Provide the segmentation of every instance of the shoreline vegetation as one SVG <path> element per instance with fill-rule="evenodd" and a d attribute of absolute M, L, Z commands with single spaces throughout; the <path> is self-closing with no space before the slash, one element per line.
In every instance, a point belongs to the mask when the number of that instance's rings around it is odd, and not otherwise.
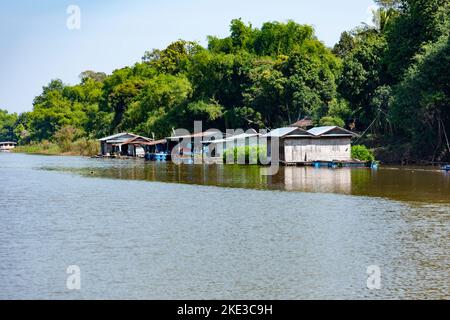
<path fill-rule="evenodd" d="M 91 140 L 83 138 L 75 141 L 63 146 L 57 144 L 57 143 L 48 141 L 44 141 L 37 143 L 33 143 L 25 145 L 21 145 L 12 150 L 12 152 L 17 153 L 35 154 L 44 155 L 50 155 L 73 156 L 88 156 L 90 157 L 98 155 L 100 151 L 99 144 L 97 140 Z"/>
<path fill-rule="evenodd" d="M 315 126 L 341 126 L 362 136 L 355 143 L 370 148 L 381 163 L 450 163 L 450 72 L 450 2 L 446 0 L 374 0 L 378 7 L 373 13 L 373 25 L 363 24 L 342 33 L 340 39 L 331 49 L 318 39 L 312 26 L 291 21 L 263 23 L 259 29 L 239 19 L 231 20 L 230 35 L 223 38 L 208 35 L 208 44 L 204 47 L 197 42 L 177 40 L 164 49 L 155 49 L 145 52 L 140 62 L 114 71 L 110 74 L 90 70 L 81 72 L 79 84 L 69 85 L 58 79 L 52 80 L 33 101 L 32 111 L 16 114 L 0 109 L 0 141 L 18 141 L 18 150 L 32 153 L 55 154 L 90 154 L 94 152 L 93 140 L 121 132 L 131 132 L 156 139 L 169 136 L 174 128 L 185 128 L 192 132 L 194 121 L 202 121 L 204 128 L 216 128 L 224 132 L 229 128 L 254 129 L 269 129 L 285 127 L 295 123 L 308 122 Z"/>

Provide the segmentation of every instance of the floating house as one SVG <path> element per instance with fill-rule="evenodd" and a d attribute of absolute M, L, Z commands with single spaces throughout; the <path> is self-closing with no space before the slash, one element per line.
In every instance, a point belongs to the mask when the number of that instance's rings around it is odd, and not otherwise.
<path fill-rule="evenodd" d="M 351 155 L 351 140 L 356 134 L 345 129 L 335 126 L 328 126 L 324 127 L 318 127 L 307 130 L 297 127 L 290 127 L 275 129 L 262 137 L 267 138 L 268 150 L 268 157 L 274 158 L 271 143 L 273 139 L 278 139 L 279 147 L 278 153 L 280 162 L 286 164 L 306 164 L 314 162 L 329 162 L 338 161 L 343 162 L 352 160 Z"/>
<path fill-rule="evenodd" d="M 162 140 L 152 141 L 150 142 L 145 144 L 145 148 L 146 154 L 145 158 L 148 160 L 157 161 L 167 161 L 171 159 L 171 156 L 169 152 L 169 143 L 167 139 L 160 139 Z"/>
<path fill-rule="evenodd" d="M 191 157 L 195 155 L 202 155 L 207 152 L 207 147 L 209 143 L 211 143 L 218 134 L 218 132 L 210 131 L 206 131 L 188 135 L 173 136 L 166 138 L 167 142 L 168 153 L 172 154 L 175 148 L 175 153 L 182 157 Z M 201 140 L 199 145 L 194 144 L 196 139 Z M 181 145 L 182 140 L 184 143 Z"/>
<path fill-rule="evenodd" d="M 145 148 L 148 153 L 155 154 L 164 153 L 168 153 L 169 148 L 167 139 L 162 139 L 160 140 L 152 141 L 145 144 L 146 148 Z"/>
<path fill-rule="evenodd" d="M 100 139 L 101 153 L 104 156 L 109 156 L 114 155 L 134 157 L 145 157 L 145 147 L 154 141 L 152 139 L 130 133 L 121 133 L 113 135 Z"/>
<path fill-rule="evenodd" d="M 17 144 L 18 143 L 7 141 L 3 142 L 0 142 L 0 151 L 3 152 L 8 152 L 15 148 L 15 147 Z"/>

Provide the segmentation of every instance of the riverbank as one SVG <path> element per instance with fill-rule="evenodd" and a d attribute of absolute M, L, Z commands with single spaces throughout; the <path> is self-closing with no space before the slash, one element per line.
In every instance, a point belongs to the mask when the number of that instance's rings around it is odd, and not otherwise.
<path fill-rule="evenodd" d="M 34 154 L 45 155 L 52 155 L 75 156 L 94 156 L 99 154 L 99 146 L 96 140 L 82 139 L 63 145 L 47 141 L 18 146 L 11 152 L 18 153 Z"/>

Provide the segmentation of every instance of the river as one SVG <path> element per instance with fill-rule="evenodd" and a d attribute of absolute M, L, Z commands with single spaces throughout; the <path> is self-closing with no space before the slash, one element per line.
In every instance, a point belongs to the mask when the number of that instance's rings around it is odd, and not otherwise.
<path fill-rule="evenodd" d="M 257 166 L 183 165 L 144 162 L 140 160 L 113 160 L 0 153 L 0 299 L 449 299 L 450 191 L 450 174 L 427 168 L 382 167 L 378 170 L 362 169 L 322 169 L 289 167 L 283 168 L 274 176 L 262 176 Z M 80 268 L 81 290 L 68 290 L 66 268 L 72 264 Z M 377 266 L 380 271 L 380 289 L 367 289 L 368 266 Z"/>

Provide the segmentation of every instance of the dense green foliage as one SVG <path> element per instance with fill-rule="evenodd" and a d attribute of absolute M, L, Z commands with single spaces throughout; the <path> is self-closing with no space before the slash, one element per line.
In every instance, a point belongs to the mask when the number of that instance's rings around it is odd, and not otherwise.
<path fill-rule="evenodd" d="M 267 163 L 267 148 L 262 146 L 239 146 L 231 149 L 225 150 L 222 157 L 224 163 L 230 164 L 234 163 L 235 164 L 263 164 Z"/>
<path fill-rule="evenodd" d="M 357 146 L 352 146 L 351 151 L 352 159 L 356 159 L 362 161 L 374 161 L 375 159 L 375 157 L 372 151 L 367 148 L 366 146 L 360 145 L 355 145 Z"/>
<path fill-rule="evenodd" d="M 18 119 L 18 118 L 16 114 L 10 114 L 5 110 L 0 109 L 0 141 L 16 141 L 15 126 Z"/>
<path fill-rule="evenodd" d="M 359 28 L 350 33 L 343 33 L 340 41 L 333 50 L 344 60 L 343 70 L 338 86 L 338 91 L 351 107 L 355 126 L 360 131 L 368 131 L 365 142 L 379 149 L 382 155 L 387 149 L 391 153 L 398 153 L 389 160 L 404 161 L 413 160 L 450 161 L 450 146 L 448 142 L 450 123 L 450 80 L 448 74 L 449 64 L 450 3 L 446 0 L 379 0 L 381 8 L 375 16 L 377 28 Z"/>
<path fill-rule="evenodd" d="M 397 160 L 412 159 L 449 160 L 450 148 L 447 143 L 450 125 L 449 106 L 449 54 L 450 6 L 448 0 L 377 0 L 381 9 L 374 11 L 374 26 L 362 25 L 352 30 L 343 32 L 339 43 L 331 50 L 316 38 L 313 27 L 290 22 L 267 22 L 259 29 L 238 19 L 231 21 L 230 36 L 223 38 L 209 36 L 207 49 L 194 42 L 179 40 L 162 50 L 156 49 L 146 52 L 140 63 L 114 71 L 111 75 L 87 70 L 80 75 L 80 83 L 73 86 L 65 85 L 59 80 L 52 80 L 34 100 L 32 111 L 18 115 L 0 111 L 0 140 L 14 140 L 23 144 L 48 140 L 55 142 L 63 149 L 80 139 L 92 139 L 122 131 L 129 131 L 151 137 L 159 138 L 169 135 L 175 127 L 192 129 L 194 120 L 202 120 L 204 128 L 270 129 L 291 124 L 305 117 L 311 118 L 316 125 L 339 125 L 363 133 L 362 142 L 376 149 L 381 149 L 385 146 L 401 145 Z M 63 139 L 64 135 L 70 135 L 68 142 Z"/>

